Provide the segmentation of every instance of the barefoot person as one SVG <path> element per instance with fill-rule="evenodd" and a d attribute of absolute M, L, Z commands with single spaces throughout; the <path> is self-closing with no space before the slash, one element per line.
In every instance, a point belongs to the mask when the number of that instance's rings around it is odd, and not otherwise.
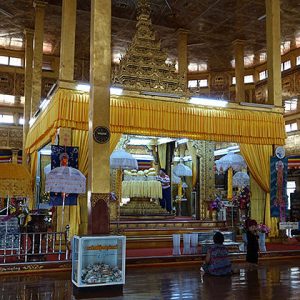
<path fill-rule="evenodd" d="M 170 214 L 172 210 L 171 199 L 171 194 L 170 177 L 166 174 L 166 170 L 162 168 L 161 168 L 159 172 L 158 180 L 161 182 L 162 188 L 162 198 L 160 201 L 160 203 L 161 207 L 166 209 Z"/>
<path fill-rule="evenodd" d="M 223 276 L 232 274 L 231 262 L 230 261 L 228 256 L 228 252 L 227 248 L 223 245 L 224 239 L 224 235 L 220 232 L 216 232 L 213 238 L 214 244 L 214 245 L 209 248 L 205 259 L 205 263 L 202 267 L 204 272 L 211 275 L 218 276 Z"/>
<path fill-rule="evenodd" d="M 246 261 L 251 264 L 257 265 L 258 263 L 258 254 L 259 248 L 257 228 L 257 224 L 256 220 L 251 220 L 248 222 L 247 237 L 247 250 Z"/>

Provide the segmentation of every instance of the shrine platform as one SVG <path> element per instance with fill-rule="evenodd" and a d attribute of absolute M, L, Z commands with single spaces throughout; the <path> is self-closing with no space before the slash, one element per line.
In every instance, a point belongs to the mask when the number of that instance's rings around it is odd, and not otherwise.
<path fill-rule="evenodd" d="M 214 230 L 218 230 L 225 231 L 229 229 L 225 221 L 197 220 L 186 217 L 174 217 L 172 218 L 151 220 L 138 218 L 140 219 L 123 220 L 121 219 L 118 226 L 118 222 L 111 222 L 111 232 L 114 233 L 118 231 L 121 234 L 127 236 L 126 245 L 127 249 L 142 249 L 165 248 L 172 247 L 172 234 L 180 234 L 198 232 L 206 232 Z"/>

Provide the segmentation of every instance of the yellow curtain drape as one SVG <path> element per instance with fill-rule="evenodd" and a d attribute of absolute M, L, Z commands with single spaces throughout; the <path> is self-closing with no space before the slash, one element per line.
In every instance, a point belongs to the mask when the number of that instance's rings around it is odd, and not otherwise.
<path fill-rule="evenodd" d="M 69 211 L 70 237 L 77 233 L 83 234 L 87 233 L 88 213 L 87 203 L 87 199 L 86 195 L 80 195 L 78 198 L 78 202 L 76 206 L 70 206 Z M 79 147 L 79 169 L 86 177 L 88 174 L 88 131 L 84 130 L 80 130 L 72 129 L 72 146 L 76 146 Z M 111 154 L 120 140 L 121 134 L 116 133 L 112 133 L 110 141 L 110 152 Z"/>
<path fill-rule="evenodd" d="M 188 141 L 187 146 L 188 151 L 192 158 L 192 183 L 193 187 L 195 187 L 197 182 L 197 151 L 195 147 L 194 148 L 193 143 L 192 141 Z"/>
<path fill-rule="evenodd" d="M 36 174 L 37 170 L 38 156 L 38 152 L 36 151 L 34 151 L 34 152 L 30 154 L 30 171 L 33 187 L 32 185 L 33 192 L 35 189 Z M 31 211 L 34 207 L 35 203 L 34 197 L 31 197 L 33 198 L 29 200 L 29 208 Z"/>
<path fill-rule="evenodd" d="M 272 145 L 262 145 L 240 144 L 240 151 L 246 162 L 252 176 L 257 183 L 266 193 L 264 215 L 264 220 L 266 225 L 271 228 L 271 232 L 269 237 L 276 236 L 277 232 L 277 220 L 271 220 L 270 207 L 270 158 L 272 155 Z M 275 217 L 271 219 L 276 219 Z"/>
<path fill-rule="evenodd" d="M 259 185 L 255 180 L 251 174 L 250 175 L 251 198 L 251 218 L 256 220 L 259 223 L 264 222 L 264 213 L 265 207 L 266 193 Z"/>
<path fill-rule="evenodd" d="M 158 145 L 158 152 L 160 167 L 164 169 L 166 168 L 166 154 L 167 144 L 162 144 Z"/>
<path fill-rule="evenodd" d="M 122 134 L 120 133 L 111 133 L 110 142 L 110 154 L 114 151 L 121 138 Z"/>
<path fill-rule="evenodd" d="M 283 114 L 234 109 L 219 109 L 205 108 L 193 105 L 186 101 L 177 102 L 173 101 L 164 101 L 126 96 L 111 97 L 110 128 L 112 133 L 140 134 L 173 137 L 185 137 L 193 139 L 243 143 L 248 144 L 269 144 L 284 145 L 286 136 L 284 126 Z M 51 99 L 50 103 L 30 129 L 26 141 L 26 151 L 31 153 L 40 147 L 55 134 L 56 129 L 60 127 L 67 127 L 80 130 L 88 130 L 88 118 L 89 94 L 60 88 Z"/>

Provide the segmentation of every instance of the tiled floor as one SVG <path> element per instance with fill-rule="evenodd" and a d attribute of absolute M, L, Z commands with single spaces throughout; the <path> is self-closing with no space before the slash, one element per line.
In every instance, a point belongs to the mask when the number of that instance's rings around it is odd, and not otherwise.
<path fill-rule="evenodd" d="M 198 265 L 190 266 L 128 269 L 126 276 L 126 283 L 120 296 L 111 296 L 113 291 L 106 291 L 95 292 L 99 295 L 95 299 L 167 299 L 214 299 L 218 300 L 227 299 L 239 299 L 243 300 L 250 299 L 271 299 L 277 300 L 300 299 L 300 260 L 290 261 L 278 261 L 264 262 L 255 270 L 247 270 L 240 264 L 240 274 L 229 277 L 218 278 L 207 276 L 201 277 Z M 34 275 L 0 276 L 0 300 L 13 300 L 18 299 L 27 300 L 32 300 L 36 299 L 43 300 L 78 299 L 91 299 L 92 297 L 86 291 L 80 295 L 75 296 L 70 279 L 70 273 L 57 273 Z"/>

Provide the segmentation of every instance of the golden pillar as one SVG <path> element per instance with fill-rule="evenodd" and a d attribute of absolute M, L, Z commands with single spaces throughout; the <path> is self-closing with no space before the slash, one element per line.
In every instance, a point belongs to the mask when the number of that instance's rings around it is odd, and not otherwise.
<path fill-rule="evenodd" d="M 45 7 L 48 2 L 40 1 L 34 1 L 35 15 L 34 43 L 33 47 L 34 51 L 33 56 L 32 84 L 31 113 L 31 118 L 35 113 L 39 106 L 41 98 L 41 90 L 42 84 L 41 86 L 42 75 L 43 53 L 43 47 L 44 25 Z"/>
<path fill-rule="evenodd" d="M 63 0 L 62 7 L 62 21 L 61 36 L 60 59 L 59 76 L 59 80 L 69 81 L 73 81 L 74 71 L 74 66 L 75 44 L 76 22 L 76 17 L 77 1 L 71 0 Z"/>
<path fill-rule="evenodd" d="M 268 104 L 273 104 L 276 106 L 282 107 L 282 96 L 281 73 L 281 50 L 280 45 L 281 41 L 280 26 L 280 0 L 266 0 L 266 27 L 267 49 L 267 58 L 268 80 L 267 82 L 268 86 Z"/>
<path fill-rule="evenodd" d="M 188 89 L 187 88 L 187 78 L 188 62 L 187 47 L 188 31 L 183 29 L 179 29 L 178 32 L 178 42 L 177 46 L 178 54 L 178 72 L 180 76 L 180 78 L 184 85 L 184 90 Z"/>
<path fill-rule="evenodd" d="M 29 122 L 31 114 L 31 104 L 32 82 L 32 69 L 33 63 L 32 65 L 33 59 L 33 34 L 34 34 L 33 30 L 29 29 L 25 29 L 24 33 L 25 35 L 25 70 L 24 91 L 25 99 L 24 108 L 23 119 L 24 117 L 23 134 L 23 141 L 22 162 L 23 166 L 28 166 L 27 163 L 27 157 L 25 152 L 25 148 L 26 140 L 29 129 Z"/>
<path fill-rule="evenodd" d="M 88 169 L 88 209 L 89 213 L 88 234 L 96 234 L 109 233 L 109 218 L 110 166 L 109 162 L 110 154 L 109 134 L 110 116 L 110 89 L 111 67 L 111 0 L 105 0 L 101 1 L 93 0 L 91 2 L 90 63 L 90 82 L 91 88 L 90 93 L 89 116 L 89 146 Z"/>
<path fill-rule="evenodd" d="M 241 102 L 245 101 L 245 94 L 244 73 L 244 42 L 241 40 L 235 40 L 233 44 L 234 46 L 235 63 L 235 67 L 236 87 L 235 85 L 236 93 L 236 102 Z"/>

